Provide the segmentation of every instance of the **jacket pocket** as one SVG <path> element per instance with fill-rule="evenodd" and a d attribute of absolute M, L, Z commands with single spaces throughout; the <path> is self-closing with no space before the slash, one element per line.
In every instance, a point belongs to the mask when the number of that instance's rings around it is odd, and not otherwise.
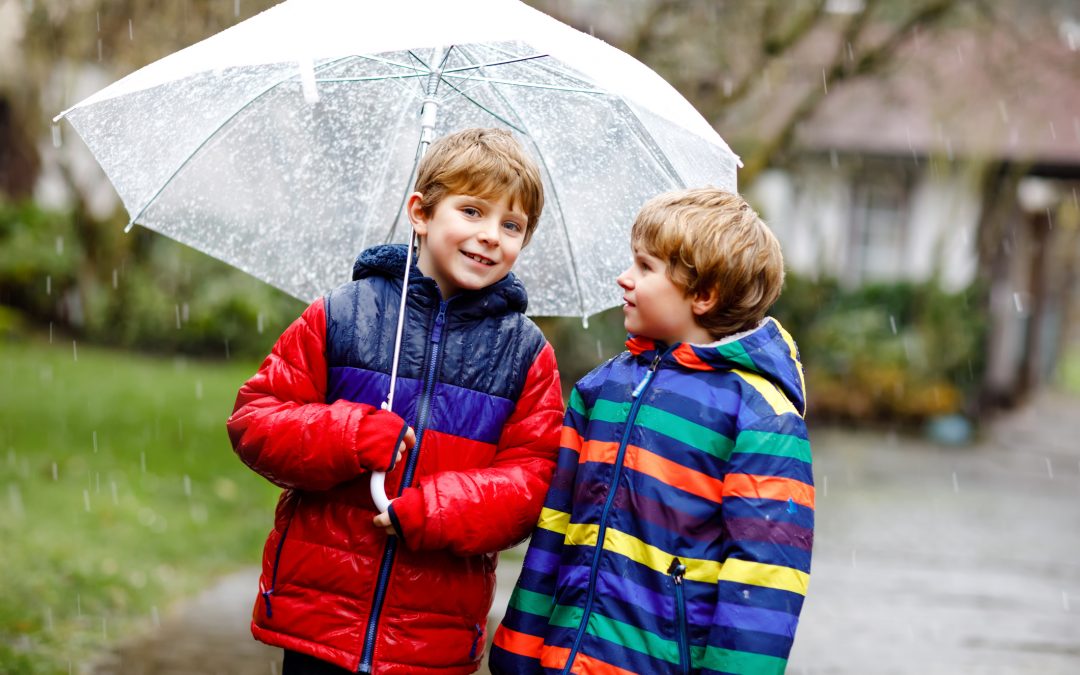
<path fill-rule="evenodd" d="M 682 675 L 689 675 L 691 668 L 691 663 L 688 636 L 687 616 L 683 580 L 685 576 L 686 568 L 676 556 L 667 570 L 672 579 L 675 604 L 675 618 L 679 659 L 679 667 L 678 672 Z"/>
<path fill-rule="evenodd" d="M 300 497 L 298 493 L 295 498 L 296 500 L 283 529 L 277 545 L 274 561 L 271 573 L 270 587 L 262 591 L 262 595 L 264 600 L 265 611 L 267 618 L 272 618 L 273 614 L 272 608 L 271 597 L 275 589 L 279 566 L 285 542 L 294 517 L 300 504 Z"/>

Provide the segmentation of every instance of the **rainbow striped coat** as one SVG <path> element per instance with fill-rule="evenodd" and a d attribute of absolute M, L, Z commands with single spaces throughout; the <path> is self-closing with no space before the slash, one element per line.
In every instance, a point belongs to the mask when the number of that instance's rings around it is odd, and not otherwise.
<path fill-rule="evenodd" d="M 589 373 L 575 387 L 566 412 L 556 473 L 504 619 L 495 636 L 489 663 L 493 673 L 659 674 L 664 673 L 784 673 L 808 583 L 813 535 L 814 493 L 809 442 L 804 421 L 804 383 L 796 345 L 776 320 L 769 318 L 752 331 L 707 347 L 682 343 L 669 348 L 638 337 L 627 342 L 628 350 Z"/>

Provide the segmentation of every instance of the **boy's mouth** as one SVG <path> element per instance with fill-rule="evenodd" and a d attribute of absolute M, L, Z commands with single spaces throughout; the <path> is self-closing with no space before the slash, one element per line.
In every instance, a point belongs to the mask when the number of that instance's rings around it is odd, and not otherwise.
<path fill-rule="evenodd" d="M 629 307 L 636 307 L 635 303 L 628 299 L 629 298 L 623 297 L 624 306 Z"/>
<path fill-rule="evenodd" d="M 481 264 L 489 266 L 494 266 L 495 262 L 492 260 L 480 255 L 468 252 L 462 251 L 463 255 Z"/>

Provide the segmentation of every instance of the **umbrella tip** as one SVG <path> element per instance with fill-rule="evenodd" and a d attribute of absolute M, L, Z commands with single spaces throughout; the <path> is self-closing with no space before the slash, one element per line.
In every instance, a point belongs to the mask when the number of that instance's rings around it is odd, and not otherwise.
<path fill-rule="evenodd" d="M 133 227 L 135 225 L 135 221 L 131 220 L 125 227 L 123 231 L 126 233 L 130 232 L 130 231 Z"/>

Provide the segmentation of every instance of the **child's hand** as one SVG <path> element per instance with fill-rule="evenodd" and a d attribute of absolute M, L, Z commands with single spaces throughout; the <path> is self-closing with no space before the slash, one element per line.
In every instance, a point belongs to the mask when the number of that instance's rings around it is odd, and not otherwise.
<path fill-rule="evenodd" d="M 398 445 L 398 451 L 395 460 L 395 466 L 403 459 L 405 452 L 413 448 L 415 444 L 416 438 L 415 432 L 413 428 L 409 427 L 406 432 L 402 442 Z"/>
<path fill-rule="evenodd" d="M 396 535 L 397 534 L 392 524 L 388 512 L 381 512 L 373 520 L 374 526 L 383 528 L 388 535 Z"/>

